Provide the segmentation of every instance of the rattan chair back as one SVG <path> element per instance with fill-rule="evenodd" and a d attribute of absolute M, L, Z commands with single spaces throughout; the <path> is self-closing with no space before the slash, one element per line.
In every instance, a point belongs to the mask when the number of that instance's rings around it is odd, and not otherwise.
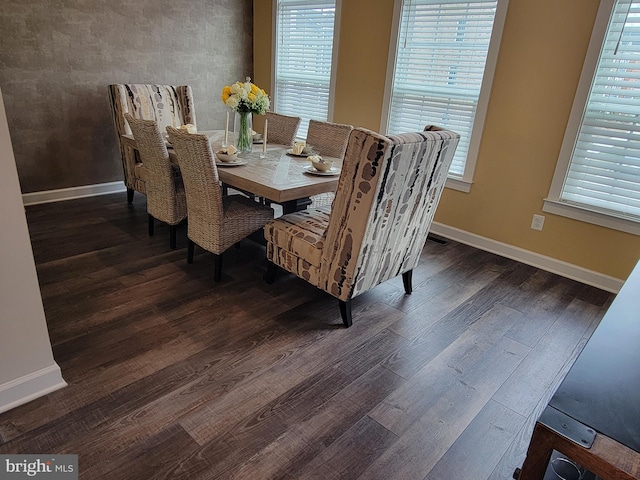
<path fill-rule="evenodd" d="M 166 127 L 177 156 L 186 192 L 188 211 L 191 215 L 188 223 L 188 237 L 203 247 L 216 242 L 210 237 L 219 235 L 218 228 L 222 223 L 223 215 L 223 208 L 222 195 L 218 173 L 211 147 L 207 135 L 190 134 L 171 127 Z M 217 250 L 213 253 L 222 253 Z"/>
<path fill-rule="evenodd" d="M 124 116 L 131 129 L 142 161 L 146 169 L 147 212 L 155 218 L 170 225 L 176 225 L 186 218 L 187 214 L 186 201 L 178 178 L 174 175 L 165 141 L 155 120 L 146 120 L 132 117 L 128 112 Z"/>
<path fill-rule="evenodd" d="M 350 133 L 354 128 L 350 125 L 319 121 L 311 119 L 309 125 L 306 143 L 312 146 L 314 151 L 322 155 L 332 157 L 343 158 L 347 145 Z"/>
<path fill-rule="evenodd" d="M 222 196 L 218 172 L 208 137 L 204 135 L 185 133 L 172 127 L 167 127 L 169 139 L 173 146 L 181 169 L 186 193 L 189 217 L 188 228 L 189 249 L 188 258 L 190 264 L 193 260 L 193 243 L 216 255 L 215 280 L 219 281 L 221 277 L 221 255 L 228 248 L 260 229 L 273 218 L 273 209 L 264 206 L 242 195 Z"/>
<path fill-rule="evenodd" d="M 266 118 L 268 121 L 268 136 L 267 141 L 270 143 L 285 145 L 290 145 L 294 142 L 301 119 L 300 117 L 287 116 L 273 112 L 266 112 Z"/>

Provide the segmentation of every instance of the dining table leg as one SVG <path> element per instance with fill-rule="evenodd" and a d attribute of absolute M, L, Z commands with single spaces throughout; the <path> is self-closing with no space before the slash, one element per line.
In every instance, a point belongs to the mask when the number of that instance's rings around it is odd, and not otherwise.
<path fill-rule="evenodd" d="M 308 198 L 304 198 L 282 202 L 281 205 L 283 209 L 283 214 L 293 213 L 294 212 L 304 210 L 312 203 L 311 199 L 307 197 Z"/>

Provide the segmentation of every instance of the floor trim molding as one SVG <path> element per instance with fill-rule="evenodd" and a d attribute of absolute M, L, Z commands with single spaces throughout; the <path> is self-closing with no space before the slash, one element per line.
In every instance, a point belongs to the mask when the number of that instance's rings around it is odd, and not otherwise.
<path fill-rule="evenodd" d="M 42 191 L 22 194 L 23 205 L 25 206 L 76 199 L 94 196 L 114 193 L 125 192 L 126 188 L 122 181 L 74 187 L 52 190 Z"/>
<path fill-rule="evenodd" d="M 67 386 L 67 384 L 64 380 L 59 366 L 55 362 L 54 364 L 0 385 L 0 413 L 4 412 L 23 404 L 27 403 L 40 397 Z"/>
<path fill-rule="evenodd" d="M 559 260 L 481 236 L 433 221 L 430 231 L 434 234 L 493 253 L 551 272 L 612 293 L 618 293 L 624 282 L 623 280 L 593 271 Z"/>
<path fill-rule="evenodd" d="M 617 293 L 625 281 L 593 271 L 556 259 L 452 227 L 436 222 L 432 222 L 431 233 L 521 262 L 613 293 Z M 125 192 L 126 188 L 122 181 L 113 182 L 37 192 L 23 194 L 22 197 L 24 206 L 68 200 L 114 193 Z"/>

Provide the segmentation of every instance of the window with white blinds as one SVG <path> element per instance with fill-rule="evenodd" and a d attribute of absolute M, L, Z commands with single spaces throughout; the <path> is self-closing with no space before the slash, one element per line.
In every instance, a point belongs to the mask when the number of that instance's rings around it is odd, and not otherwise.
<path fill-rule="evenodd" d="M 302 117 L 302 121 L 297 134 L 301 138 L 306 137 L 309 119 L 328 120 L 328 114 L 332 67 L 332 58 L 336 5 L 336 1 L 324 0 L 278 0 L 276 16 L 276 59 L 274 101 L 273 111 L 282 114 Z"/>
<path fill-rule="evenodd" d="M 601 0 L 590 43 L 549 194 L 544 203 L 544 211 L 623 231 L 640 235 L 640 0 Z"/>
<path fill-rule="evenodd" d="M 480 122 L 476 122 L 481 89 L 489 90 L 491 81 L 483 83 L 490 47 L 497 50 L 499 43 L 499 35 L 492 37 L 499 0 L 404 0 L 401 7 L 395 63 L 388 107 L 387 133 L 412 132 L 429 124 L 440 125 L 459 133 L 461 137 L 449 175 L 470 180 L 470 171 L 465 172 L 472 136 L 481 134 L 484 111 Z M 490 77 L 494 73 L 492 63 Z"/>
<path fill-rule="evenodd" d="M 618 0 L 613 9 L 588 97 L 561 194 L 560 200 L 629 216 L 640 222 L 640 0 Z"/>

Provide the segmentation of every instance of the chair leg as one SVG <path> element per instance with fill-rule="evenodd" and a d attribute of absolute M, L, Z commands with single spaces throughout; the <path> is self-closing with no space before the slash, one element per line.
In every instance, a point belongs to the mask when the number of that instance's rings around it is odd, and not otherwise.
<path fill-rule="evenodd" d="M 222 254 L 214 254 L 214 281 L 216 282 L 220 282 L 222 278 Z"/>
<path fill-rule="evenodd" d="M 272 284 L 275 280 L 276 276 L 278 272 L 278 266 L 270 261 L 268 261 L 267 264 L 267 270 L 264 275 L 263 280 L 268 284 Z"/>
<path fill-rule="evenodd" d="M 154 234 L 154 218 L 149 213 L 148 216 L 148 232 L 149 236 L 153 236 Z"/>
<path fill-rule="evenodd" d="M 128 203 L 132 203 L 133 202 L 134 194 L 134 189 L 128 188 L 127 189 L 127 201 Z"/>
<path fill-rule="evenodd" d="M 187 263 L 189 264 L 193 264 L 194 256 L 194 250 L 195 244 L 192 240 L 188 238 L 187 241 L 188 250 L 187 251 Z"/>
<path fill-rule="evenodd" d="M 407 294 L 411 294 L 412 292 L 412 270 L 403 273 L 402 276 L 405 292 Z"/>
<path fill-rule="evenodd" d="M 176 241 L 177 227 L 174 225 L 170 225 L 170 248 L 172 249 L 176 249 Z"/>
<path fill-rule="evenodd" d="M 346 328 L 352 326 L 352 318 L 351 299 L 347 299 L 349 300 L 343 301 L 339 300 L 339 306 L 341 314 L 342 319 L 344 324 Z"/>

